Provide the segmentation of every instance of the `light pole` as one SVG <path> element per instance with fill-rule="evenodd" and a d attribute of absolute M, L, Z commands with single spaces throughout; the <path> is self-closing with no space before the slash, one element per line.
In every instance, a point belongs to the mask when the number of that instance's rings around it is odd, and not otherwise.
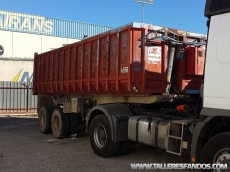
<path fill-rule="evenodd" d="M 154 0 L 134 0 L 134 2 L 142 3 L 142 23 L 144 23 L 144 5 L 147 4 L 151 4 L 152 5 Z"/>

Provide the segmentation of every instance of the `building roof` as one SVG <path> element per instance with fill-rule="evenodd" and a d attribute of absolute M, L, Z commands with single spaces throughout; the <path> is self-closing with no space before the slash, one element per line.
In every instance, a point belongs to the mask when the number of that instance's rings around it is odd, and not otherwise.
<path fill-rule="evenodd" d="M 77 39 L 83 39 L 85 34 L 89 37 L 93 36 L 98 34 L 112 29 L 112 27 L 103 26 L 73 21 L 52 18 L 46 17 L 27 14 L 17 13 L 16 12 L 2 11 L 0 9 L 0 30 L 4 30 L 16 32 L 21 32 L 33 34 L 47 35 L 51 36 L 62 37 Z"/>

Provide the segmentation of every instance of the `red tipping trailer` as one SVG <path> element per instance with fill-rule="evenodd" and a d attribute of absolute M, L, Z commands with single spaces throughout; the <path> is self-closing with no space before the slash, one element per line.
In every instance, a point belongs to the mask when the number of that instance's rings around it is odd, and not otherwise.
<path fill-rule="evenodd" d="M 55 138 L 63 138 L 76 133 L 80 124 L 85 125 L 87 133 L 89 131 L 91 145 L 95 153 L 102 157 L 125 153 L 129 148 L 131 141 L 134 141 L 159 148 L 164 149 L 168 152 L 181 155 L 183 149 L 189 149 L 189 132 L 188 127 L 199 113 L 202 102 L 199 94 L 202 81 L 204 65 L 206 37 L 204 35 L 173 29 L 146 24 L 132 23 L 112 30 L 54 50 L 41 54 L 35 54 L 34 65 L 33 93 L 38 95 L 39 126 L 42 133 L 48 133 L 52 132 Z M 186 137 L 182 137 L 185 133 Z"/>
<path fill-rule="evenodd" d="M 201 78 L 203 74 L 204 60 L 204 47 L 197 47 L 196 43 L 204 41 L 206 36 L 173 29 L 145 24 L 133 23 L 83 40 L 70 45 L 41 54 L 35 54 L 34 63 L 34 94 L 48 94 L 53 95 L 78 94 L 82 95 L 103 94 L 123 95 L 154 94 L 161 94 L 166 93 L 166 88 L 169 82 L 171 82 L 171 88 L 178 93 L 184 93 L 195 90 L 199 90 L 201 83 Z M 177 41 L 177 46 L 172 48 L 173 52 L 168 52 L 169 47 L 169 43 L 163 39 L 168 39 L 168 41 Z M 173 53 L 174 58 L 173 62 L 174 64 L 169 64 L 168 57 Z M 169 71 L 170 76 L 167 77 L 167 69 L 173 66 L 175 66 L 171 72 Z"/>

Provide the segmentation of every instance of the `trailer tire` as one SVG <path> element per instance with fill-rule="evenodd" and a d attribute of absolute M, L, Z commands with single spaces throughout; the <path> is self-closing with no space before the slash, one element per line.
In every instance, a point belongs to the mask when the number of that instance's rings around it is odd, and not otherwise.
<path fill-rule="evenodd" d="M 104 115 L 99 115 L 95 117 L 94 118 L 91 123 L 89 131 L 90 140 L 91 146 L 96 155 L 97 155 L 101 157 L 107 157 L 115 155 L 118 151 L 120 147 L 121 142 L 116 142 L 112 141 L 111 130 L 110 125 L 107 119 Z"/>
<path fill-rule="evenodd" d="M 52 133 L 51 124 L 51 119 L 53 111 L 53 107 L 49 106 L 42 106 L 39 111 L 38 115 L 39 119 L 39 127 L 40 131 L 44 134 L 48 134 Z"/>
<path fill-rule="evenodd" d="M 53 112 L 51 122 L 51 124 L 53 135 L 55 138 L 60 139 L 67 137 L 69 133 L 70 127 L 69 114 L 64 114 L 62 109 L 59 107 L 57 107 Z"/>
<path fill-rule="evenodd" d="M 230 132 L 225 132 L 216 135 L 209 140 L 205 145 L 203 149 L 201 157 L 201 161 L 202 163 L 211 164 L 218 164 L 216 163 L 224 164 L 228 164 L 228 170 L 230 167 Z M 206 171 L 214 171 L 211 169 L 209 170 L 203 170 Z"/>
<path fill-rule="evenodd" d="M 120 148 L 117 153 L 117 155 L 123 155 L 129 152 L 130 147 L 132 143 L 132 142 L 128 140 L 126 141 L 122 141 L 121 144 Z"/>

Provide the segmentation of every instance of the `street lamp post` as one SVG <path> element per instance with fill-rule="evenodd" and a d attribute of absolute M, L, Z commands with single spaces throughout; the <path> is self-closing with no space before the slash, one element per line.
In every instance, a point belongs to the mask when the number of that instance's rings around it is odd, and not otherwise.
<path fill-rule="evenodd" d="M 152 5 L 154 0 L 134 0 L 134 2 L 142 3 L 142 23 L 144 23 L 144 5 L 147 4 L 151 4 Z"/>

